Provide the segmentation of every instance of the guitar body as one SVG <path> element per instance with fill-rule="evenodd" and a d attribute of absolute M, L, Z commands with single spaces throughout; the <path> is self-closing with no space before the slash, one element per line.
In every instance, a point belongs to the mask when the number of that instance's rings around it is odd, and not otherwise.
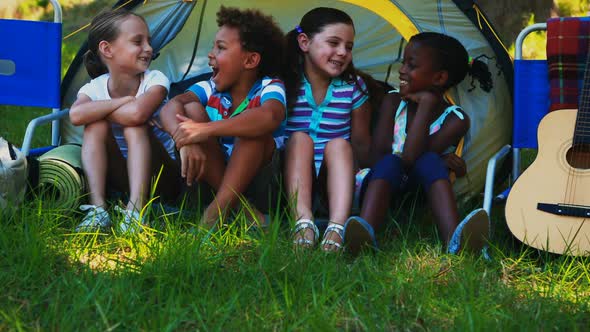
<path fill-rule="evenodd" d="M 590 207 L 590 150 L 587 144 L 576 145 L 576 148 L 572 149 L 572 137 L 576 124 L 577 110 L 559 110 L 547 114 L 539 124 L 538 133 L 539 150 L 536 159 L 516 181 L 508 197 L 505 212 L 506 220 L 511 232 L 521 241 L 535 248 L 555 253 L 581 256 L 590 255 L 590 217 L 560 215 L 539 210 L 538 203 L 565 204 Z"/>

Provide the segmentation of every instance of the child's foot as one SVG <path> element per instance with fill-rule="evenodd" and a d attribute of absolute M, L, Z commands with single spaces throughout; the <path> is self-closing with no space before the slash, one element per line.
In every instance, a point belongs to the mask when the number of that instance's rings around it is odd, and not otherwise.
<path fill-rule="evenodd" d="M 316 244 L 319 238 L 319 231 L 313 220 L 307 219 L 302 218 L 302 219 L 297 220 L 293 229 L 294 243 L 296 247 L 312 248 Z"/>
<path fill-rule="evenodd" d="M 321 241 L 322 249 L 327 252 L 338 252 L 342 250 L 342 244 L 344 237 L 344 226 L 336 223 L 330 222 L 324 233 L 322 243 Z"/>
<path fill-rule="evenodd" d="M 136 210 L 130 210 L 124 209 L 116 205 L 115 210 L 118 212 L 122 213 L 125 219 L 121 222 L 119 224 L 118 230 L 120 234 L 134 234 L 140 232 L 143 228 L 144 222 L 143 218 L 140 217 L 140 213 Z"/>
<path fill-rule="evenodd" d="M 358 216 L 352 216 L 346 221 L 345 228 L 344 243 L 347 251 L 356 256 L 363 248 L 377 249 L 377 245 L 373 228 L 366 220 Z"/>
<path fill-rule="evenodd" d="M 75 232 L 93 232 L 108 229 L 111 225 L 111 221 L 110 217 L 107 212 L 102 206 L 90 205 L 81 205 L 80 208 L 83 212 L 87 212 L 81 223 L 76 227 Z"/>
<path fill-rule="evenodd" d="M 452 254 L 458 254 L 461 250 L 466 250 L 477 254 L 481 253 L 488 240 L 490 228 L 489 219 L 486 211 L 480 208 L 470 213 L 458 226 L 455 230 L 449 243 L 448 252 Z"/>
<path fill-rule="evenodd" d="M 251 207 L 251 213 L 245 213 L 246 217 L 246 219 L 249 223 L 248 226 L 254 229 L 262 229 L 262 230 L 266 229 L 270 226 L 270 222 L 271 220 L 270 215 L 266 214 L 264 214 L 257 209 L 253 207 Z"/>

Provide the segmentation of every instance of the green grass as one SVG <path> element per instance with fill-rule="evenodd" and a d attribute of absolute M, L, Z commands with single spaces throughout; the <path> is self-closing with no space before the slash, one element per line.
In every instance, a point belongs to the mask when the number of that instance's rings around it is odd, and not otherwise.
<path fill-rule="evenodd" d="M 0 330 L 305 330 L 562 330 L 584 330 L 590 323 L 590 262 L 588 258 L 557 256 L 519 248 L 509 239 L 505 229 L 499 226 L 494 237 L 493 262 L 488 262 L 473 256 L 450 256 L 445 254 L 427 215 L 419 212 L 408 222 L 393 223 L 380 239 L 381 251 L 354 259 L 348 256 L 323 254 L 320 250 L 296 251 L 292 249 L 287 224 L 277 216 L 267 232 L 248 229 L 243 218 L 214 233 L 192 230 L 197 219 L 151 213 L 149 218 L 158 226 L 139 235 L 124 237 L 111 234 L 73 234 L 72 229 L 80 219 L 80 215 L 49 206 L 38 198 L 27 201 L 22 207 L 2 211 L 0 238 Z"/>
<path fill-rule="evenodd" d="M 124 237 L 111 234 L 72 234 L 82 215 L 52 205 L 45 195 L 28 199 L 21 205 L 0 210 L 0 330 L 119 330 L 337 330 L 586 330 L 590 324 L 590 258 L 559 256 L 524 248 L 512 238 L 505 224 L 501 206 L 494 212 L 493 261 L 487 262 L 478 257 L 446 255 L 423 205 L 406 204 L 379 239 L 381 250 L 374 254 L 365 254 L 356 259 L 340 255 L 327 255 L 318 250 L 303 252 L 293 250 L 286 218 L 277 212 L 272 225 L 266 233 L 246 229 L 244 217 L 215 233 L 195 232 L 196 216 L 181 217 L 152 212 L 149 217 L 155 224 L 154 228 L 136 236 Z M 20 145 L 27 121 L 49 110 L 0 106 L 0 135 Z M 89 22 L 79 7 L 64 10 L 65 34 Z M 82 33 L 64 42 L 64 71 L 84 37 Z M 43 127 L 32 146 L 49 144 L 49 127 Z M 463 206 L 464 213 L 480 202 Z"/>

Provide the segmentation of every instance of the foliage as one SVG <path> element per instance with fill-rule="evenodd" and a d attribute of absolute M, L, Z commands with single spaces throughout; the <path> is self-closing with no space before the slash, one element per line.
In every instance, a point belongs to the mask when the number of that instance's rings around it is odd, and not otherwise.
<path fill-rule="evenodd" d="M 556 2 L 560 16 L 585 16 L 587 11 L 589 10 L 588 5 L 588 0 L 556 0 Z"/>

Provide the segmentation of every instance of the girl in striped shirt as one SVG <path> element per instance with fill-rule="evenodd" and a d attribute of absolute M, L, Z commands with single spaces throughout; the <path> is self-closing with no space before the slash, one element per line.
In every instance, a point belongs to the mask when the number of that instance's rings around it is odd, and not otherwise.
<path fill-rule="evenodd" d="M 349 15 L 337 9 L 321 7 L 312 10 L 304 15 L 299 25 L 287 34 L 287 72 L 285 76 L 288 108 L 286 131 L 288 138 L 285 163 L 285 181 L 287 192 L 295 201 L 291 210 L 297 220 L 294 227 L 294 243 L 298 246 L 310 247 L 315 245 L 320 237 L 313 215 L 313 201 L 327 201 L 330 221 L 323 235 L 321 246 L 325 251 L 339 251 L 343 240 L 343 226 L 350 213 L 352 201 L 355 160 L 362 165 L 366 164 L 370 142 L 369 126 L 371 109 L 369 105 L 366 84 L 352 65 L 352 54 L 355 32 L 353 22 Z"/>

